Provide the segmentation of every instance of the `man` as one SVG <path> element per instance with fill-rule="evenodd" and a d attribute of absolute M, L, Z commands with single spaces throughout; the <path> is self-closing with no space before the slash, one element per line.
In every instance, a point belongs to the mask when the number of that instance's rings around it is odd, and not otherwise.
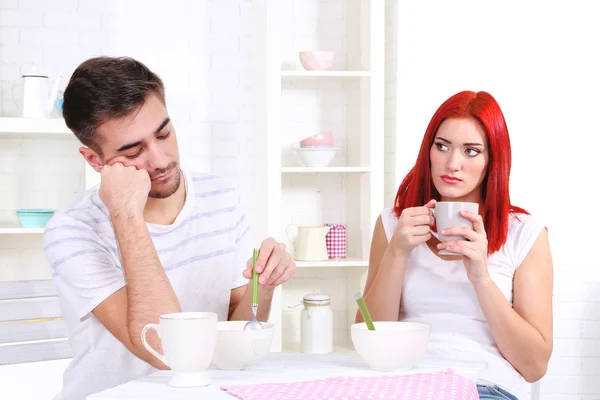
<path fill-rule="evenodd" d="M 44 246 L 58 290 L 62 311 L 70 332 L 69 339 L 75 356 L 64 374 L 64 387 L 57 400 L 83 400 L 86 396 L 167 367 L 145 350 L 140 338 L 141 330 L 147 323 L 158 322 L 160 315 L 182 311 L 211 311 L 217 313 L 220 320 L 251 320 L 251 292 L 248 288 L 253 246 L 248 221 L 238 190 L 217 176 L 180 170 L 176 131 L 165 107 L 165 91 L 161 79 L 140 62 L 129 58 L 98 57 L 85 61 L 74 72 L 64 94 L 63 114 L 67 125 L 84 145 L 80 150 L 87 163 L 102 175 L 100 186 L 87 191 L 64 210 L 58 211 L 45 229 Z M 269 238 L 262 242 L 256 270 L 260 273 L 259 320 L 267 321 L 274 288 L 291 278 L 296 267 L 284 245 Z M 161 349 L 159 337 L 155 333 L 149 340 L 153 347 Z"/>

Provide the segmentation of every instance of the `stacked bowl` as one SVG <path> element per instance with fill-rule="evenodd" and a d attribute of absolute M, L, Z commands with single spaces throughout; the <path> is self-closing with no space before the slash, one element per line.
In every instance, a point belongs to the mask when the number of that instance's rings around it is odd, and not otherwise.
<path fill-rule="evenodd" d="M 327 167 L 334 157 L 336 152 L 338 149 L 333 147 L 333 135 L 331 131 L 328 131 L 319 133 L 306 138 L 300 141 L 300 147 L 296 151 L 297 155 L 305 166 L 310 167 Z"/>

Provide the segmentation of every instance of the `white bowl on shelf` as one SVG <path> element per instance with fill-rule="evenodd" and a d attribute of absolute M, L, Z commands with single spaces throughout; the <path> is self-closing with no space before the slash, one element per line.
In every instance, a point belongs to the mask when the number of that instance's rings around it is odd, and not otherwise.
<path fill-rule="evenodd" d="M 307 167 L 327 167 L 331 162 L 335 156 L 337 150 L 339 150 L 338 148 L 328 147 L 303 147 L 296 149 L 296 153 L 303 164 Z"/>
<path fill-rule="evenodd" d="M 310 71 L 326 71 L 330 69 L 333 65 L 335 58 L 335 53 L 331 51 L 324 51 L 303 51 L 299 52 L 299 57 L 301 64 L 305 70 Z"/>

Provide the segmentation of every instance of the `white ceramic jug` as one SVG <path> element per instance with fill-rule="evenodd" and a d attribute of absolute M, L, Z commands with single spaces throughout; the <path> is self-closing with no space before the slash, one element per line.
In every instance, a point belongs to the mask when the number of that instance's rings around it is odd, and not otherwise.
<path fill-rule="evenodd" d="M 60 82 L 62 77 L 56 78 L 49 89 L 50 78 L 41 72 L 38 67 L 32 67 L 30 70 L 22 74 L 22 96 L 20 106 L 21 117 L 26 118 L 50 118 L 53 110 L 55 106 Z M 20 85 L 14 85 L 13 90 L 20 86 Z"/>
<path fill-rule="evenodd" d="M 288 238 L 294 243 L 294 259 L 300 261 L 324 261 L 329 260 L 325 238 L 331 227 L 327 226 L 303 226 L 299 227 L 295 225 L 289 225 L 287 229 Z M 296 231 L 296 235 L 290 235 L 291 228 Z"/>

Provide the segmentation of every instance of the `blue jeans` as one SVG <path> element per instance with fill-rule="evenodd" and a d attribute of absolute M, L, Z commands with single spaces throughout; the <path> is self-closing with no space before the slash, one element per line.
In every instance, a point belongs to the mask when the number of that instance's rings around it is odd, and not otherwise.
<path fill-rule="evenodd" d="M 518 398 L 501 388 L 495 385 L 486 386 L 482 385 L 477 385 L 477 387 L 480 399 L 491 400 L 518 400 Z"/>

